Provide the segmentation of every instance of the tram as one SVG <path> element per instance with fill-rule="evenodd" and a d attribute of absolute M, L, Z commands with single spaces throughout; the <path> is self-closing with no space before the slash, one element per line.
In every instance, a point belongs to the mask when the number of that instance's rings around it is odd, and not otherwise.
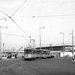
<path fill-rule="evenodd" d="M 31 59 L 29 60 L 33 59 L 42 58 L 47 58 L 51 57 L 51 54 L 49 50 L 44 50 L 40 49 L 42 50 L 38 49 L 36 49 L 30 48 L 32 49 L 26 48 L 24 50 L 24 54 L 23 58 L 26 60 Z"/>
<path fill-rule="evenodd" d="M 42 53 L 42 58 L 47 58 L 51 57 L 51 54 L 49 50 L 43 50 Z"/>
<path fill-rule="evenodd" d="M 26 48 L 28 49 L 24 49 L 24 58 L 25 60 L 30 59 L 32 59 L 36 57 L 35 54 L 35 53 L 34 49 L 32 49 Z"/>

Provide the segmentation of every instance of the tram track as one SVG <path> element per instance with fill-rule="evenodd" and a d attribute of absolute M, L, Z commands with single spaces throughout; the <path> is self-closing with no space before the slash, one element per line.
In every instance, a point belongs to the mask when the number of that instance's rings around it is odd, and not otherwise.
<path fill-rule="evenodd" d="M 29 63 L 31 63 L 26 61 L 26 62 L 21 61 L 21 62 L 13 64 L 9 66 L 5 69 L 5 73 L 6 72 L 12 75 L 23 75 L 21 74 L 26 75 L 34 75 L 34 74 L 27 71 L 28 70 L 25 71 L 22 67 L 23 63 L 24 65 L 27 69 L 28 69 L 26 65 Z M 31 60 L 31 62 L 32 62 L 32 61 Z"/>
<path fill-rule="evenodd" d="M 28 75 L 43 75 L 45 74 L 33 68 L 28 65 L 30 62 L 26 63 L 25 62 L 25 66 L 24 68 L 22 64 L 20 67 L 17 68 L 20 69 L 24 74 L 23 75 L 25 75 L 25 74 Z M 33 61 L 31 61 L 31 63 L 36 63 Z"/>
<path fill-rule="evenodd" d="M 33 61 L 20 61 L 21 62 L 15 63 L 8 66 L 9 67 L 3 68 L 3 70 L 0 72 L 0 75 L 45 75 L 41 72 L 39 70 L 35 69 L 33 67 L 29 66 L 30 65 L 34 64 L 36 62 L 36 60 Z M 38 60 L 37 61 L 38 61 Z"/>
<path fill-rule="evenodd" d="M 26 69 L 31 70 L 30 72 L 25 71 L 23 67 L 20 67 L 21 70 L 30 75 L 44 75 L 42 72 L 39 72 L 39 71 L 28 66 L 26 67 Z M 32 71 L 32 72 L 31 72 Z"/>
<path fill-rule="evenodd" d="M 21 62 L 13 64 L 7 67 L 6 70 L 9 74 L 14 75 L 45 75 L 43 73 L 39 72 L 39 71 L 32 68 L 33 67 L 28 66 L 29 63 L 34 63 L 34 61 L 24 61 L 26 62 L 21 61 Z M 23 67 L 24 64 L 25 67 Z"/>
<path fill-rule="evenodd" d="M 22 62 L 21 59 L 15 59 L 17 60 L 14 59 L 12 60 L 1 60 L 0 63 L 0 75 L 18 75 L 20 74 L 16 74 L 13 70 L 13 68 L 18 67 L 21 62 Z"/>
<path fill-rule="evenodd" d="M 20 63 L 22 63 L 22 61 L 18 63 L 16 63 L 11 65 L 6 68 L 6 71 L 10 74 L 15 75 L 19 75 L 19 72 L 18 74 L 15 70 L 14 72 L 14 68 L 18 67 L 19 65 L 20 67 Z"/>
<path fill-rule="evenodd" d="M 17 66 L 18 71 L 21 71 L 23 73 L 20 75 L 35 75 L 35 73 L 30 71 L 33 71 L 26 65 L 29 65 L 29 63 L 34 63 L 34 61 L 27 61 L 29 62 L 26 61 L 25 63 L 18 67 Z M 25 65 L 25 68 L 23 68 L 23 65 Z"/>

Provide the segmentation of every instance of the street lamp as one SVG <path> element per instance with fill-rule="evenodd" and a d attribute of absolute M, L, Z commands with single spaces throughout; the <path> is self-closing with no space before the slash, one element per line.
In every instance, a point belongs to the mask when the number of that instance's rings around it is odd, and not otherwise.
<path fill-rule="evenodd" d="M 74 41 L 73 30 L 72 31 L 72 56 L 73 60 L 75 60 L 74 57 Z"/>
<path fill-rule="evenodd" d="M 1 57 L 1 29 L 2 27 L 6 27 L 7 28 L 6 26 L 0 26 L 0 59 Z M 6 21 L 6 18 L 1 18 L 0 19 L 1 20 L 5 19 L 4 20 Z"/>
<path fill-rule="evenodd" d="M 63 34 L 63 58 L 64 56 L 64 33 L 62 32 L 59 33 L 62 34 Z"/>
<path fill-rule="evenodd" d="M 1 28 L 5 28 L 4 27 L 7 29 L 7 26 L 1 26 L 0 27 L 0 53 L 1 51 Z"/>
<path fill-rule="evenodd" d="M 72 60 L 75 60 L 74 55 L 74 40 L 73 29 L 71 34 L 70 32 L 71 36 L 72 34 Z"/>
<path fill-rule="evenodd" d="M 4 18 L 0 18 L 0 20 L 4 19 L 6 21 L 8 19 Z"/>
<path fill-rule="evenodd" d="M 40 51 L 41 49 L 41 31 L 42 27 L 44 29 L 46 28 L 43 26 L 39 28 L 39 37 L 40 47 Z"/>

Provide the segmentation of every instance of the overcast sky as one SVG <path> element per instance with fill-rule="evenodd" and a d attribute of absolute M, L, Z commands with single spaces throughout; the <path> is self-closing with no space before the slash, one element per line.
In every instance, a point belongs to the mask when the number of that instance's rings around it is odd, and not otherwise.
<path fill-rule="evenodd" d="M 9 27 L 7 29 L 5 28 L 1 28 L 1 33 L 12 34 L 17 35 L 21 35 L 21 36 L 23 35 L 27 37 L 22 37 L 9 35 L 1 34 L 2 36 L 1 40 L 3 44 L 4 42 L 5 44 L 5 48 L 10 48 L 14 47 L 19 48 L 22 46 L 26 46 L 25 47 L 28 45 L 28 41 L 29 37 L 27 35 L 28 35 L 32 37 L 34 39 L 35 39 L 36 46 L 39 46 L 39 28 L 43 26 L 45 27 L 45 29 L 41 29 L 41 40 L 42 46 L 48 46 L 52 43 L 54 45 L 59 45 L 59 44 L 61 45 L 63 41 L 63 35 L 59 33 L 62 32 L 65 34 L 64 38 L 65 44 L 71 44 L 72 36 L 68 34 L 71 33 L 72 33 L 72 28 L 74 32 L 74 36 L 75 34 L 75 0 L 26 0 L 26 1 L 22 6 L 12 17 L 17 24 L 28 34 L 26 35 L 21 29 L 18 28 L 18 27 L 13 21 L 4 14 L 1 11 L 0 14 L 0 18 L 6 18 L 6 22 L 4 19 L 0 20 L 0 26 L 5 26 Z M 21 5 L 25 0 L 0 0 L 0 10 L 7 14 L 9 16 L 11 16 Z M 36 17 L 33 17 L 34 16 Z"/>

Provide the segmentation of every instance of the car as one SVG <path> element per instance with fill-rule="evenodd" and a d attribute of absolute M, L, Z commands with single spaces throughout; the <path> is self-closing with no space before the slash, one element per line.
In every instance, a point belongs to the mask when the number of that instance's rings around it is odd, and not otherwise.
<path fill-rule="evenodd" d="M 7 59 L 7 56 L 6 55 L 2 55 L 2 59 Z"/>

